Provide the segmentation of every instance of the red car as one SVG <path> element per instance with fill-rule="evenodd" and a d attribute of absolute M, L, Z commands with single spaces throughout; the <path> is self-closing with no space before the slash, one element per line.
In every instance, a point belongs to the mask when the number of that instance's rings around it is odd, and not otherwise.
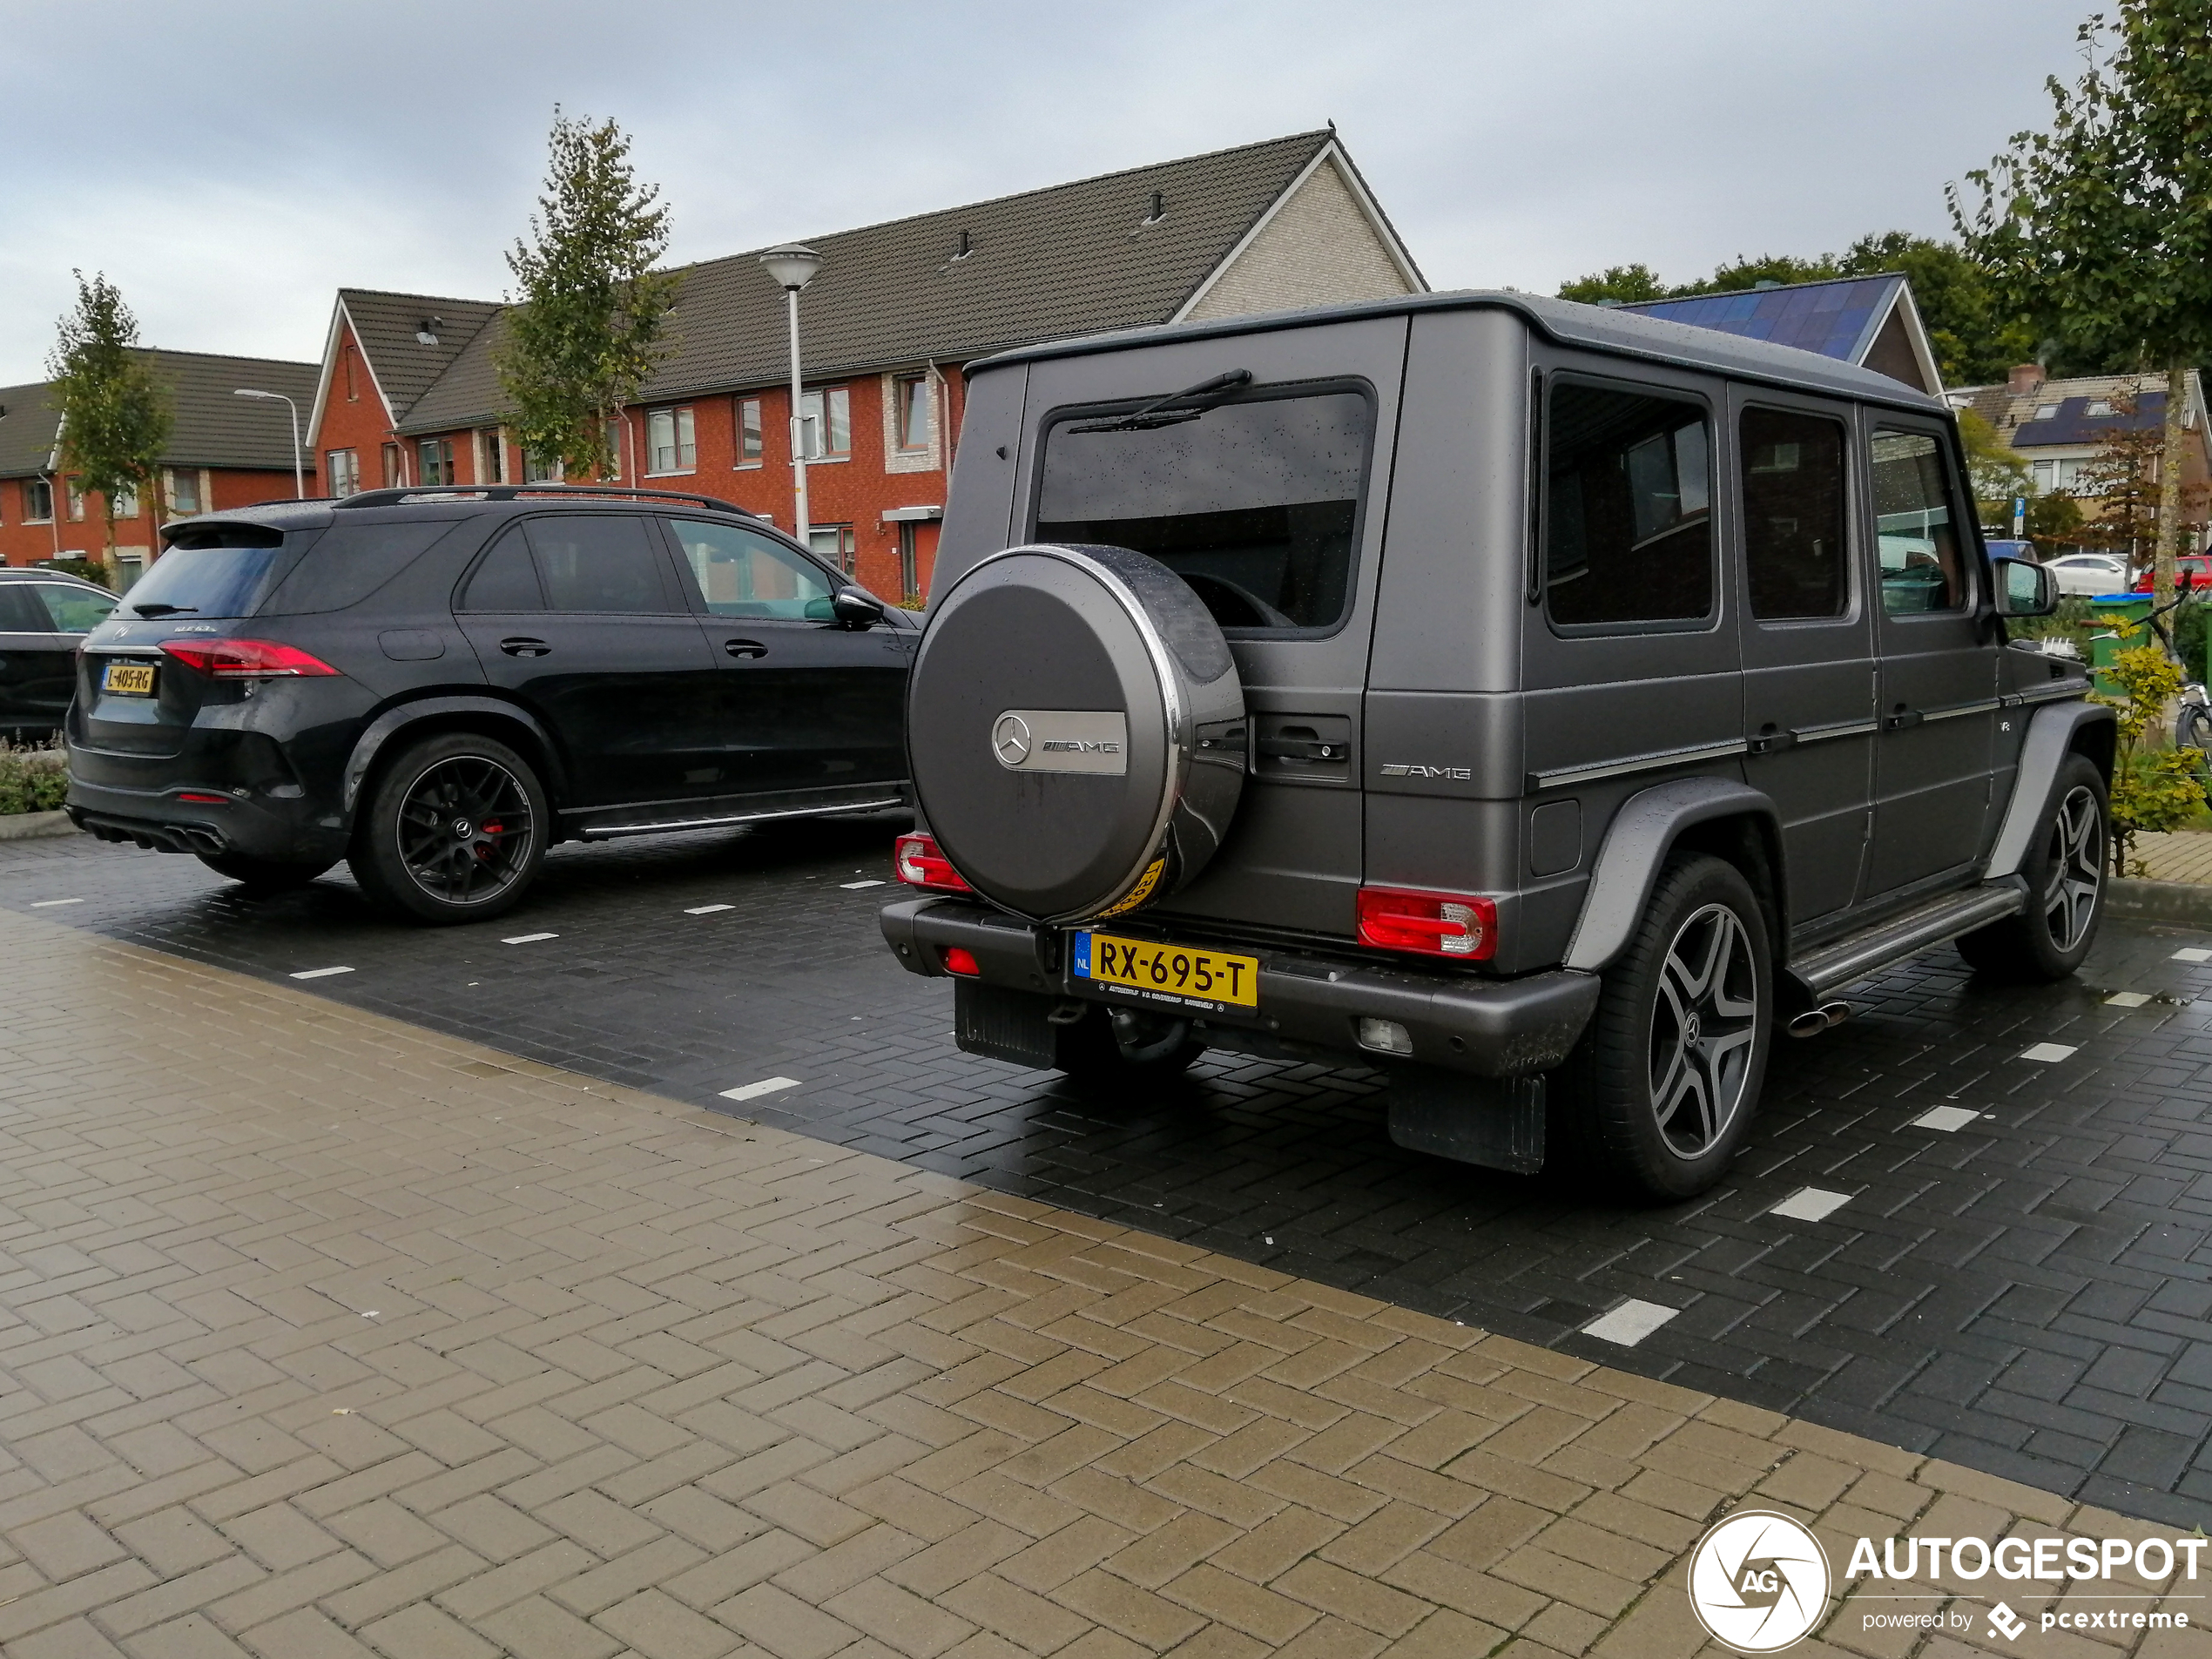
<path fill-rule="evenodd" d="M 2187 593 L 2202 587 L 2212 587 L 2212 555 L 2185 555 L 2176 557 L 2176 591 Z M 2134 583 L 2133 591 L 2149 592 L 2153 586 L 2153 573 L 2147 570 Z"/>

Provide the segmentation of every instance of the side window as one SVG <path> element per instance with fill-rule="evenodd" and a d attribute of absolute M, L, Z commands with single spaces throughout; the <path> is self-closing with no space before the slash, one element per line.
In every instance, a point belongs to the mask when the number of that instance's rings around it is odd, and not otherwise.
<path fill-rule="evenodd" d="M 0 633 L 44 633 L 52 631 L 51 624 L 44 610 L 29 590 L 29 584 L 16 583 L 0 583 Z"/>
<path fill-rule="evenodd" d="M 1817 619 L 1843 616 L 1849 604 L 1844 461 L 1844 429 L 1837 421 L 1797 412 L 1753 408 L 1744 410 L 1740 423 L 1743 540 L 1751 614 L 1761 620 Z"/>
<path fill-rule="evenodd" d="M 644 518 L 629 516 L 589 516 L 563 514 L 530 519 L 524 526 L 550 610 L 599 613 L 652 613 L 671 609 L 662 579 L 662 561 Z"/>
<path fill-rule="evenodd" d="M 1872 439 L 1871 474 L 1876 520 L 1881 591 L 1885 612 L 1897 615 L 1957 610 L 1967 604 L 1968 591 L 1958 517 L 1952 509 L 1939 440 L 1931 434 L 1878 428 Z"/>
<path fill-rule="evenodd" d="M 520 530 L 511 530 L 502 536 L 470 578 L 459 608 L 467 612 L 517 612 L 542 610 L 544 607 L 528 544 Z"/>
<path fill-rule="evenodd" d="M 87 634 L 105 621 L 118 602 L 113 597 L 54 583 L 38 583 L 34 590 L 49 617 L 53 631 L 74 634 Z"/>
<path fill-rule="evenodd" d="M 710 615 L 822 621 L 833 619 L 830 587 L 816 567 L 766 536 L 736 525 L 680 519 L 669 522 Z"/>
<path fill-rule="evenodd" d="M 1548 413 L 1547 447 L 1548 484 L 1544 557 L 1546 602 L 1553 622 L 1566 626 L 1647 624 L 1699 621 L 1713 614 L 1714 597 L 1710 428 L 1703 406 L 1679 397 L 1565 384 L 1554 387 Z"/>

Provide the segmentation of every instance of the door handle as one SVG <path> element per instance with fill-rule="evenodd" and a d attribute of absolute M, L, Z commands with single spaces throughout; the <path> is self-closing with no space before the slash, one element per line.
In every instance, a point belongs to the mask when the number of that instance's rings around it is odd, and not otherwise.
<path fill-rule="evenodd" d="M 1799 739 L 1793 731 L 1782 730 L 1773 722 L 1761 726 L 1749 740 L 1749 752 L 1754 755 L 1769 754 L 1793 747 Z"/>
<path fill-rule="evenodd" d="M 551 647 L 542 640 L 526 637 L 516 637 L 502 639 L 499 648 L 506 654 L 516 657 L 536 658 L 550 654 Z"/>
<path fill-rule="evenodd" d="M 725 642 L 724 648 L 728 656 L 737 658 L 759 658 L 768 654 L 767 647 L 757 641 L 745 638 L 733 638 Z"/>
<path fill-rule="evenodd" d="M 1910 709 L 1907 705 L 1899 704 L 1884 718 L 1883 725 L 1885 731 L 1898 732 L 1913 727 L 1922 723 L 1925 716 L 1919 711 Z"/>

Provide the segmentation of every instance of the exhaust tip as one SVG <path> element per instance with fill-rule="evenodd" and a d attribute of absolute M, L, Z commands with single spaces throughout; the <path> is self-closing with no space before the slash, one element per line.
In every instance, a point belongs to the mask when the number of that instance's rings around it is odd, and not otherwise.
<path fill-rule="evenodd" d="M 1854 1011 L 1852 1005 L 1844 1001 L 1836 1001 L 1822 1005 L 1817 1011 L 1824 1019 L 1827 1028 L 1832 1028 L 1851 1018 Z"/>
<path fill-rule="evenodd" d="M 1789 1035 L 1794 1038 L 1805 1039 L 1818 1035 L 1828 1028 L 1828 1019 L 1823 1011 L 1816 1009 L 1799 1014 L 1790 1020 L 1785 1028 Z"/>

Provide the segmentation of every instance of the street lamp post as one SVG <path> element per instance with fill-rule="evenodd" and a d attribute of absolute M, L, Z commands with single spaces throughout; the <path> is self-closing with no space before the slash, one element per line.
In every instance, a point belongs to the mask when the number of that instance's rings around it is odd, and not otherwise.
<path fill-rule="evenodd" d="M 234 395 L 252 399 L 285 401 L 290 413 L 295 479 L 295 498 L 304 499 L 304 473 L 300 423 L 296 402 L 288 395 L 260 389 L 240 388 L 234 391 Z"/>
<path fill-rule="evenodd" d="M 772 248 L 759 257 L 761 264 L 786 293 L 787 300 L 791 386 L 790 436 L 793 476 L 796 536 L 802 545 L 811 544 L 801 404 L 803 389 L 799 325 L 799 293 L 818 273 L 823 261 L 818 253 L 802 245 L 792 244 Z"/>

